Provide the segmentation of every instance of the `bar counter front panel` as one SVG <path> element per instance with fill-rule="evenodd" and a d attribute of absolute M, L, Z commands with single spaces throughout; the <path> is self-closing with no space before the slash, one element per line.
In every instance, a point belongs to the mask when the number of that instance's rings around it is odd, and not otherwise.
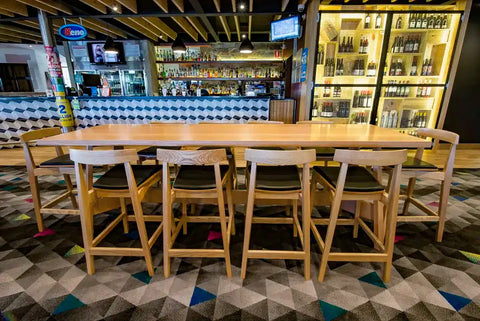
<path fill-rule="evenodd" d="M 169 121 L 184 120 L 188 123 L 197 123 L 201 121 L 216 121 L 220 122 L 233 121 L 240 123 L 245 123 L 249 120 L 269 120 L 270 98 L 226 96 L 214 97 L 216 96 L 190 97 L 176 96 L 176 97 L 79 97 L 80 109 L 73 111 L 77 127 L 82 128 L 106 124 L 146 124 L 152 121 Z M 0 143 L 19 142 L 19 136 L 24 132 L 35 129 L 60 126 L 57 110 L 54 98 L 40 97 L 31 97 L 27 98 L 0 98 Z"/>

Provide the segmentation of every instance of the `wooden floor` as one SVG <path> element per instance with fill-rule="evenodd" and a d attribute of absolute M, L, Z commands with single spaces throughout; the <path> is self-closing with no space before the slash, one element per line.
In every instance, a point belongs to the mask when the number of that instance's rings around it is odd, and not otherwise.
<path fill-rule="evenodd" d="M 455 163 L 455 168 L 480 168 L 480 146 L 476 144 L 474 145 L 466 144 L 464 145 L 459 145 L 456 156 Z M 24 156 L 22 148 L 7 148 L 3 149 L 0 149 L 0 166 L 25 166 Z M 424 154 L 424 160 L 431 163 L 435 164 L 436 166 L 443 167 L 446 158 L 449 151 L 442 146 L 440 146 L 436 152 L 427 149 Z M 55 157 L 55 151 L 53 147 L 32 147 L 33 155 L 36 162 L 38 163 Z M 235 148 L 235 153 L 238 167 L 245 167 L 244 154 L 244 148 Z M 414 156 L 414 150 L 409 153 Z M 137 147 L 137 149 L 141 149 L 143 147 Z M 64 150 L 68 153 L 67 149 Z"/>

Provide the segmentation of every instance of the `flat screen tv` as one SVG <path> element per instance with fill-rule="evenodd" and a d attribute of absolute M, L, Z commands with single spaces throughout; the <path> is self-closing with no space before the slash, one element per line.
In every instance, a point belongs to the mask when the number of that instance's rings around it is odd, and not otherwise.
<path fill-rule="evenodd" d="M 294 16 L 279 20 L 271 22 L 271 41 L 275 41 L 288 39 L 297 38 L 300 36 L 300 25 L 299 16 Z"/>
<path fill-rule="evenodd" d="M 123 43 L 121 42 L 114 42 L 114 44 L 118 49 L 118 53 L 115 54 L 111 53 L 106 53 L 103 48 L 105 43 L 103 42 L 89 42 L 87 45 L 88 49 L 90 62 L 93 64 L 125 64 L 125 57 Z"/>

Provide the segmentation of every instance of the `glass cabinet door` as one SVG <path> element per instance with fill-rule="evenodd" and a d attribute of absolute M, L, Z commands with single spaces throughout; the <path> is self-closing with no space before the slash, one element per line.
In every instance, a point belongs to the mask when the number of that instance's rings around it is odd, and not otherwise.
<path fill-rule="evenodd" d="M 118 71 L 113 71 L 101 70 L 97 72 L 102 76 L 102 81 L 106 81 L 111 90 L 111 96 L 121 96 L 123 95 L 122 90 L 120 78 L 120 72 Z"/>
<path fill-rule="evenodd" d="M 123 72 L 123 80 L 124 92 L 126 96 L 145 96 L 145 89 L 144 74 L 142 70 L 128 70 Z"/>
<path fill-rule="evenodd" d="M 378 64 L 380 59 L 385 25 L 386 14 L 382 13 L 327 13 L 321 15 L 319 39 L 317 55 L 316 84 L 376 84 L 378 73 Z"/>

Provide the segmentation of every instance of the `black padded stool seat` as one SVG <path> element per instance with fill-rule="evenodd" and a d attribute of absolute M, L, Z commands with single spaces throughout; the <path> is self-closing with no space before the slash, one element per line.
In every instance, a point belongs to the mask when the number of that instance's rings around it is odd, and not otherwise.
<path fill-rule="evenodd" d="M 125 168 L 123 164 L 120 164 L 115 166 L 110 169 L 97 180 L 93 185 L 94 188 L 102 189 L 119 190 L 128 189 L 128 184 L 125 171 Z M 131 165 L 134 176 L 137 186 L 139 186 L 152 176 L 163 169 L 161 166 L 153 165 Z"/>
<path fill-rule="evenodd" d="M 438 170 L 438 167 L 430 163 L 417 159 L 413 157 L 407 157 L 407 159 L 402 165 L 402 169 L 409 170 Z"/>
<path fill-rule="evenodd" d="M 225 149 L 226 151 L 227 158 L 229 158 L 233 157 L 233 153 L 231 148 L 230 147 L 214 146 L 203 146 L 198 149 L 199 150 L 203 150 L 220 149 Z"/>
<path fill-rule="evenodd" d="M 358 166 L 354 166 L 348 168 L 346 180 L 344 188 L 345 191 L 366 193 L 367 192 L 375 192 L 382 191 L 386 188 L 377 181 L 377 180 L 368 170 L 363 167 Z M 332 167 L 316 166 L 312 168 L 325 179 L 334 187 L 336 187 L 336 184 L 340 170 L 340 167 Z"/>
<path fill-rule="evenodd" d="M 66 155 L 59 156 L 41 163 L 39 166 L 42 167 L 49 167 L 68 166 L 74 166 L 74 162 L 70 159 L 70 155 L 68 154 L 64 154 Z"/>
<path fill-rule="evenodd" d="M 180 168 L 175 180 L 173 187 L 177 189 L 198 190 L 215 189 L 216 187 L 214 168 L 214 165 L 182 165 Z M 222 180 L 226 174 L 229 169 L 229 165 L 220 165 L 220 169 Z"/>
<path fill-rule="evenodd" d="M 274 191 L 286 191 L 301 190 L 301 182 L 297 167 L 298 166 L 257 166 L 256 181 L 256 189 Z"/>
<path fill-rule="evenodd" d="M 303 147 L 302 149 L 306 150 L 311 149 L 315 149 L 316 153 L 316 157 L 333 157 L 335 153 L 335 148 L 327 147 L 314 147 L 316 148 Z"/>
<path fill-rule="evenodd" d="M 152 159 L 156 159 L 157 155 L 157 149 L 179 150 L 182 148 L 179 146 L 150 146 L 150 147 L 143 149 L 137 152 L 138 156 L 144 158 Z"/>

